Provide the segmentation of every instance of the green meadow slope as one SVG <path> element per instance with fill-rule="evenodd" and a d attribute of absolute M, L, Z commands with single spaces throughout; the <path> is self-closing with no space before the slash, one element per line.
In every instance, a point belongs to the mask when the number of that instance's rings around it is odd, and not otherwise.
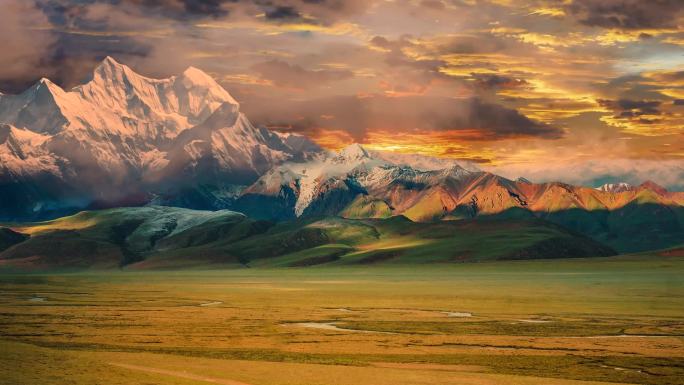
<path fill-rule="evenodd" d="M 416 264 L 468 262 L 494 260 L 591 257 L 614 255 L 613 250 L 587 237 L 536 218 L 480 219 L 423 223 L 413 222 L 402 216 L 380 219 L 348 219 L 337 217 L 316 218 L 278 223 L 255 220 L 231 211 L 208 212 L 166 207 L 143 207 L 84 212 L 52 221 L 11 226 L 12 241 L 0 255 L 0 267 L 11 270 L 160 269 L 223 267 L 289 267 L 323 265 Z"/>

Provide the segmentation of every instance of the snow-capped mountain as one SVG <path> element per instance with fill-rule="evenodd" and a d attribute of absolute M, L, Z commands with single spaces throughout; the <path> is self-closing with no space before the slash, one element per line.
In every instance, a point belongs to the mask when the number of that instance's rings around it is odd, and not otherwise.
<path fill-rule="evenodd" d="M 417 196 L 423 191 L 436 186 L 444 186 L 473 174 L 453 162 L 449 162 L 449 167 L 435 170 L 423 171 L 406 165 L 404 157 L 396 157 L 398 164 L 391 161 L 383 154 L 370 151 L 359 144 L 352 144 L 336 152 L 327 153 L 312 161 L 295 163 L 287 162 L 269 171 L 253 184 L 243 191 L 235 206 L 254 216 L 269 215 L 262 211 L 264 205 L 273 205 L 279 208 L 274 219 L 280 219 L 311 215 L 323 215 L 338 214 L 360 196 L 371 196 L 384 201 L 397 201 L 392 204 L 399 210 L 413 201 L 405 194 L 397 194 L 399 190 L 410 190 Z"/>
<path fill-rule="evenodd" d="M 180 191 L 213 182 L 223 189 L 236 184 L 248 185 L 275 165 L 290 160 L 307 160 L 323 150 L 303 136 L 278 134 L 263 128 L 254 127 L 242 113 L 236 100 L 208 75 L 198 69 L 190 67 L 180 75 L 165 79 L 153 79 L 140 75 L 108 56 L 94 71 L 89 82 L 66 91 L 47 79 L 43 79 L 19 95 L 0 95 L 0 191 L 3 197 L 0 207 L 2 219 L 42 216 L 99 204 L 144 203 L 154 195 L 176 200 Z"/>
<path fill-rule="evenodd" d="M 347 177 L 354 172 L 367 172 L 387 162 L 373 158 L 369 152 L 359 144 L 353 144 L 337 152 L 320 153 L 318 157 L 308 162 L 287 162 L 268 171 L 253 184 L 243 191 L 241 199 L 237 201 L 237 206 L 245 207 L 249 213 L 249 207 L 260 210 L 263 203 L 261 199 L 253 200 L 256 196 L 268 197 L 280 201 L 278 207 L 282 206 L 284 201 L 292 201 L 289 208 L 279 213 L 278 218 L 286 218 L 294 216 L 301 216 L 319 194 L 325 189 L 331 190 L 331 184 L 339 184 L 340 188 L 349 187 L 344 182 L 351 180 Z"/>

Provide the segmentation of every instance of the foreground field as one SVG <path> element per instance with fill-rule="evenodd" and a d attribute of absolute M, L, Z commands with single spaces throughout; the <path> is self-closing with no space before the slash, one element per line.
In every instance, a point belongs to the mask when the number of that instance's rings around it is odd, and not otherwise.
<path fill-rule="evenodd" d="M 226 384 L 230 385 L 455 384 L 680 384 L 684 374 L 684 311 L 681 300 L 684 294 L 684 259 L 676 256 L 637 256 L 592 259 L 487 263 L 420 267 L 353 267 L 265 270 L 257 269 L 156 273 L 117 272 L 64 275 L 0 275 L 0 384 Z"/>

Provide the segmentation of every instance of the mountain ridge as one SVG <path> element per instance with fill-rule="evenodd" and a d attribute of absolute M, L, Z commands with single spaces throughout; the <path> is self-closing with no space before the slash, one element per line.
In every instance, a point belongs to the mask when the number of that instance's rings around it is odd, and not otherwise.
<path fill-rule="evenodd" d="M 333 180 L 352 181 L 365 189 L 365 194 L 385 200 L 392 207 L 398 208 L 394 214 L 405 214 L 402 208 L 408 205 L 399 201 L 412 201 L 411 193 L 418 193 L 430 188 L 439 188 L 443 194 L 448 194 L 453 202 L 446 211 L 451 211 L 457 206 L 478 202 L 471 206 L 479 213 L 495 213 L 513 207 L 527 208 L 533 211 L 543 211 L 550 212 L 573 208 L 589 210 L 614 210 L 625 206 L 638 199 L 648 201 L 647 192 L 654 193 L 651 197 L 653 202 L 669 205 L 681 205 L 683 193 L 671 192 L 651 181 L 647 181 L 638 186 L 631 186 L 626 184 L 606 185 L 596 188 L 577 186 L 559 182 L 534 183 L 525 179 L 511 180 L 488 172 L 467 170 L 457 164 L 441 169 L 421 170 L 408 166 L 395 164 L 374 156 L 361 145 L 355 143 L 339 151 L 317 159 L 312 162 L 285 163 L 271 170 L 246 189 L 242 194 L 263 194 L 279 195 L 281 186 L 299 186 L 295 216 L 301 216 L 322 185 Z M 397 196 L 402 188 L 404 195 Z M 421 219 L 408 215 L 413 220 Z M 277 176 L 283 177 L 282 182 Z"/>

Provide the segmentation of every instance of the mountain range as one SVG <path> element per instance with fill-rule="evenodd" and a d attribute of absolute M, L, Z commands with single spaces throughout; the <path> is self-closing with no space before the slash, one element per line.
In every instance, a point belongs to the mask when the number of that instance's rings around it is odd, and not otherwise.
<path fill-rule="evenodd" d="M 244 214 L 252 221 L 273 223 L 287 221 L 302 223 L 315 219 L 336 217 L 346 221 L 382 221 L 400 217 L 415 223 L 460 222 L 481 218 L 528 221 L 541 220 L 596 240 L 622 253 L 675 246 L 684 243 L 684 192 L 671 192 L 649 180 L 637 186 L 620 183 L 597 187 L 575 186 L 558 182 L 536 184 L 522 178 L 512 180 L 447 159 L 373 151 L 355 143 L 336 152 L 323 149 L 303 135 L 275 132 L 251 124 L 234 98 L 206 73 L 191 67 L 178 76 L 151 80 L 108 57 L 96 68 L 86 83 L 67 91 L 45 78 L 19 95 L 0 95 L 0 221 L 7 223 L 51 219 L 81 211 L 114 207 L 169 206 L 199 210 L 230 210 Z M 4 236 L 13 241 L 27 234 L 6 228 Z"/>

